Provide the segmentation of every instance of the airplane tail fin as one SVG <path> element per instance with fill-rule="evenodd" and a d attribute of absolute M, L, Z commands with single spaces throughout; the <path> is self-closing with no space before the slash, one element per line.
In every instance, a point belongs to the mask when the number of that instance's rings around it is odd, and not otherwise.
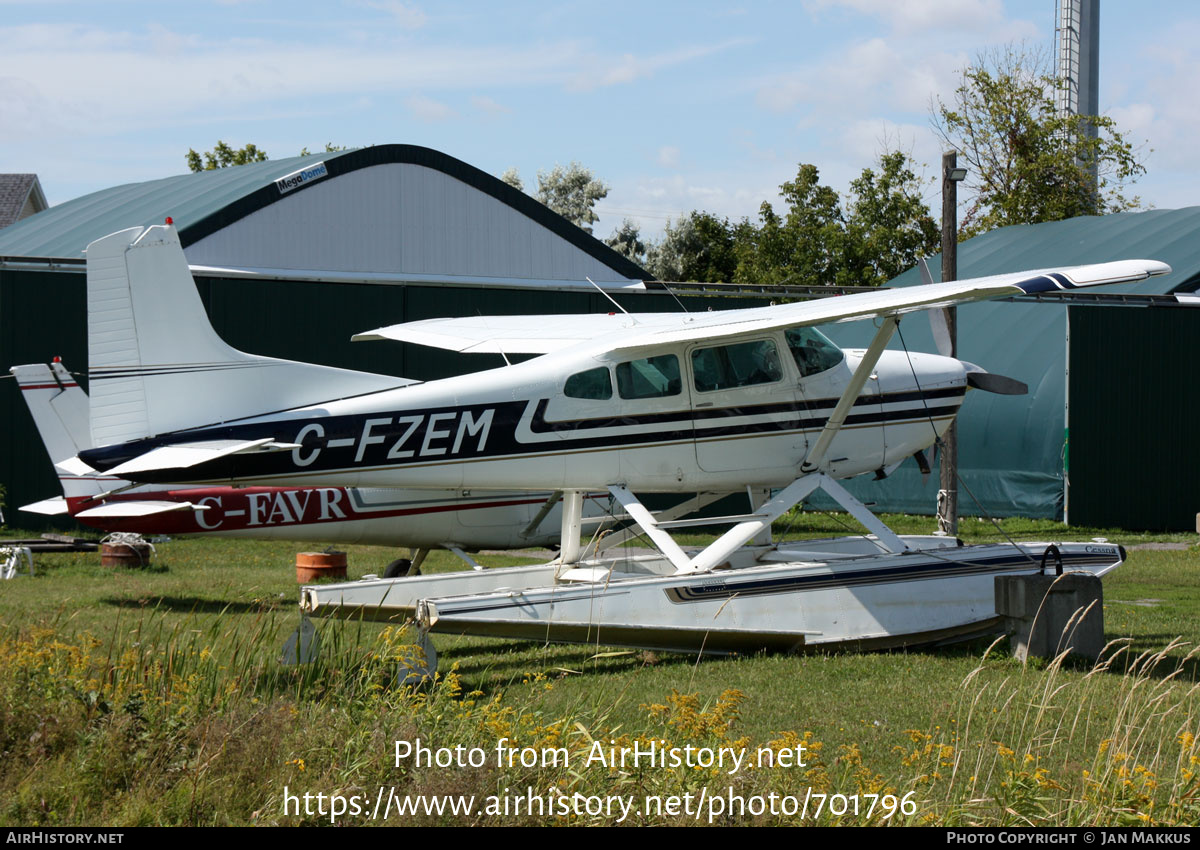
<path fill-rule="evenodd" d="M 62 364 L 57 362 L 50 364 L 34 364 L 14 366 L 11 370 L 16 379 L 50 459 L 53 463 L 64 494 L 68 499 L 95 496 L 126 483 L 118 479 L 99 476 L 76 457 L 79 451 L 90 448 L 88 396 Z M 61 513 L 54 499 L 27 507 L 39 513 Z"/>
<path fill-rule="evenodd" d="M 94 448 L 168 432 L 235 420 L 277 410 L 316 404 L 363 393 L 399 387 L 412 382 L 404 379 L 247 354 L 228 346 L 213 330 L 195 287 L 175 229 L 171 225 L 122 230 L 91 243 L 87 250 L 90 406 L 90 438 Z"/>

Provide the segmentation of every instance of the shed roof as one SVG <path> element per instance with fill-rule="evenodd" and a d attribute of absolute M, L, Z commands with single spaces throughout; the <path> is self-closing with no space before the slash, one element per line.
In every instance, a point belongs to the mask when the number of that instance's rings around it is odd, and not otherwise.
<path fill-rule="evenodd" d="M 300 185 L 282 194 L 275 181 L 323 161 L 331 178 L 380 164 L 414 164 L 440 171 L 504 203 L 625 276 L 634 279 L 650 279 L 650 274 L 616 251 L 515 188 L 473 166 L 438 151 L 414 145 L 391 144 L 325 154 L 268 161 L 187 174 L 109 188 L 57 205 L 0 233 L 0 256 L 66 259 L 82 257 L 87 244 L 110 233 L 133 226 L 161 224 L 167 216 L 172 217 L 185 247 L 285 197 L 289 198 L 325 180 Z"/>
<path fill-rule="evenodd" d="M 975 277 L 1021 270 L 1102 262 L 1130 258 L 1147 258 L 1165 261 L 1174 268 L 1171 275 L 1142 282 L 1103 288 L 1105 292 L 1129 292 L 1145 294 L 1195 291 L 1200 283 L 1200 206 L 1174 210 L 1155 210 L 1099 216 L 1083 216 L 1061 221 L 1004 227 L 975 237 L 961 244 L 958 250 L 959 277 Z M 922 281 L 915 266 L 889 283 L 894 286 L 916 285 Z M 931 270 L 936 280 L 940 274 L 940 258 L 931 258 Z"/>

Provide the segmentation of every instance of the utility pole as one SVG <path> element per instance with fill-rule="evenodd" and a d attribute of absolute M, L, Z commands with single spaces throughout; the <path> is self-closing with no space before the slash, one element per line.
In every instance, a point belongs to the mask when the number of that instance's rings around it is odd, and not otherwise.
<path fill-rule="evenodd" d="M 967 170 L 957 167 L 957 153 L 953 151 L 942 154 L 942 211 L 941 280 L 945 282 L 957 280 L 957 183 L 965 178 Z M 957 501 L 957 457 L 956 422 L 952 422 L 941 438 L 940 469 L 940 487 L 937 500 L 938 530 L 952 536 L 957 536 L 958 526 Z M 956 307 L 943 308 L 950 344 L 949 356 L 957 358 Z"/>

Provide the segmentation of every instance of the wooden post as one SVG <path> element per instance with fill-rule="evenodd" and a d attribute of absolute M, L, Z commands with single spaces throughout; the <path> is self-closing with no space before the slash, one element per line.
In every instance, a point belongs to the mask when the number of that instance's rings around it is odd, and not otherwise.
<path fill-rule="evenodd" d="M 940 488 L 938 496 L 938 530 L 952 536 L 957 536 L 958 525 L 957 502 L 957 456 L 956 421 L 952 421 L 949 427 L 942 436 L 939 470 L 940 474 Z M 942 223 L 941 280 L 945 282 L 957 280 L 957 205 L 956 194 L 957 180 L 952 179 L 951 172 L 956 166 L 956 152 L 943 153 L 942 164 Z M 957 358 L 956 308 L 950 307 L 944 309 L 951 349 L 949 356 Z"/>

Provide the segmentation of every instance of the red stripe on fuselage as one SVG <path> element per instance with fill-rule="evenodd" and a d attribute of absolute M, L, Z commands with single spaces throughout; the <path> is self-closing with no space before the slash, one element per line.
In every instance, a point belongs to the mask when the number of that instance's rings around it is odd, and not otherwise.
<path fill-rule="evenodd" d="M 290 527 L 514 506 L 543 503 L 546 498 L 535 496 L 463 503 L 458 501 L 374 510 L 357 510 L 346 488 L 334 487 L 300 488 L 271 487 L 241 488 L 220 487 L 144 492 L 117 495 L 102 501 L 89 497 L 68 498 L 68 511 L 82 524 L 109 531 L 134 531 L 145 534 L 188 534 Z M 118 518 L 90 518 L 74 516 L 79 512 L 105 504 L 115 504 L 123 501 L 176 501 L 207 505 L 204 511 L 180 510 L 140 517 Z"/>

